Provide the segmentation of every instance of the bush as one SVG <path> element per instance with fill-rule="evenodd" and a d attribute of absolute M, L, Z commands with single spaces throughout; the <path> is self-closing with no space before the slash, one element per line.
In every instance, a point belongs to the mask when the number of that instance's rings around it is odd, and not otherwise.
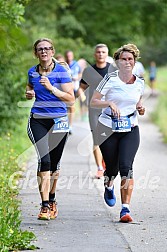
<path fill-rule="evenodd" d="M 34 245 L 31 245 L 31 241 L 35 240 L 35 235 L 31 232 L 27 231 L 23 231 L 20 229 L 21 219 L 21 213 L 19 209 L 20 205 L 20 202 L 17 197 L 18 193 L 16 189 L 11 188 L 9 184 L 9 179 L 12 174 L 18 169 L 17 165 L 15 162 L 17 155 L 16 151 L 12 148 L 13 146 L 13 142 L 10 133 L 0 138 L 0 156 L 1 160 L 0 167 L 1 172 L 0 177 L 0 223 L 1 230 L 0 235 L 0 252 L 4 252 L 12 250 L 25 249 L 30 249 L 32 250 L 36 248 Z M 15 184 L 19 178 L 17 176 Z"/>
<path fill-rule="evenodd" d="M 157 124 L 159 128 L 163 135 L 164 142 L 167 143 L 167 130 L 166 126 L 167 118 L 167 96 L 165 93 L 160 97 L 156 110 L 153 112 L 152 117 L 153 122 Z"/>

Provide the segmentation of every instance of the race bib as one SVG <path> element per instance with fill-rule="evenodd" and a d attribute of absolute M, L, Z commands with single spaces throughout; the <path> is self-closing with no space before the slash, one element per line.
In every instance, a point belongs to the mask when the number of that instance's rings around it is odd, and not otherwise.
<path fill-rule="evenodd" d="M 112 131 L 115 132 L 127 132 L 131 131 L 131 122 L 129 117 L 127 116 L 121 116 L 120 119 L 116 118 L 117 117 L 112 118 Z"/>
<path fill-rule="evenodd" d="M 68 116 L 61 116 L 63 117 L 55 118 L 54 121 L 54 127 L 52 133 L 56 133 L 69 132 L 69 129 Z"/>

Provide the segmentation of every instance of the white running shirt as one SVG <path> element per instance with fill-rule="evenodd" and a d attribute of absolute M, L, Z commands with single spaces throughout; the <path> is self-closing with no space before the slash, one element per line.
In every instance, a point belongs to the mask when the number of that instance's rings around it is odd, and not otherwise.
<path fill-rule="evenodd" d="M 136 105 L 142 95 L 143 95 L 144 91 L 144 79 L 136 76 L 136 81 L 132 84 L 127 84 L 122 81 L 121 80 L 118 75 L 119 70 L 115 71 L 116 72 L 106 74 L 102 81 L 99 84 L 96 89 L 96 91 L 97 91 L 103 95 L 105 100 L 107 101 L 111 101 L 116 104 L 120 111 L 120 115 L 122 116 L 126 116 L 131 114 L 134 113 L 134 115 L 130 117 L 131 125 L 133 127 L 137 125 L 138 125 L 138 120 L 136 110 Z M 110 116 L 107 115 L 111 115 L 111 109 L 112 108 L 109 107 L 102 109 L 102 113 L 99 117 L 99 122 L 100 122 L 106 126 L 112 128 L 112 121 Z"/>

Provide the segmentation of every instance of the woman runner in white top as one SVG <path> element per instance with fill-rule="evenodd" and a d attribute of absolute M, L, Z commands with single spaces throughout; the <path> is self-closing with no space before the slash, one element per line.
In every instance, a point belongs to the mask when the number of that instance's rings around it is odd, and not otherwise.
<path fill-rule="evenodd" d="M 99 145 L 106 165 L 105 178 L 104 183 L 105 187 L 104 198 L 106 203 L 110 206 L 114 206 L 116 202 L 116 198 L 114 194 L 114 187 L 113 183 L 116 176 L 120 173 L 121 179 L 121 194 L 122 208 L 120 214 L 120 222 L 128 222 L 132 221 L 129 208 L 134 181 L 133 178 L 133 162 L 139 146 L 140 139 L 137 114 L 137 110 L 141 116 L 145 111 L 141 101 L 144 90 L 144 79 L 133 75 L 132 71 L 136 61 L 139 56 L 139 50 L 134 44 L 128 44 L 119 48 L 114 54 L 114 59 L 119 70 L 113 73 L 107 74 L 105 76 L 98 86 L 91 100 L 91 106 L 94 107 L 103 109 L 99 119 L 97 130 Z M 103 96 L 105 99 L 101 100 Z"/>

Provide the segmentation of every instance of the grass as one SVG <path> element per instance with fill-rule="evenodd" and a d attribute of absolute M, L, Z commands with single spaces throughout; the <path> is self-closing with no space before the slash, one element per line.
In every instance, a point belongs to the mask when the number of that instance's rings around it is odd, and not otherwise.
<path fill-rule="evenodd" d="M 28 147 L 29 143 L 28 139 L 26 135 L 26 128 L 25 126 L 26 122 L 22 122 L 24 124 L 18 125 L 17 129 L 13 132 L 9 132 L 4 135 L 0 137 L 0 157 L 1 161 L 0 166 L 1 173 L 0 174 L 0 225 L 1 229 L 0 236 L 0 251 L 3 252 L 30 249 L 32 250 L 35 249 L 35 245 L 31 245 L 31 241 L 36 239 L 35 235 L 31 232 L 27 231 L 22 231 L 20 227 L 21 221 L 21 213 L 19 209 L 20 205 L 20 201 L 18 200 L 17 196 L 19 192 L 18 190 L 10 186 L 10 183 L 9 183 L 11 175 L 19 169 L 15 161 L 18 155 L 24 151 Z M 19 177 L 15 177 L 14 184 L 17 184 Z"/>
<path fill-rule="evenodd" d="M 163 137 L 165 143 L 167 143 L 167 129 L 166 125 L 167 119 L 167 66 L 164 66 L 159 68 L 158 67 L 157 74 L 156 89 L 159 90 L 161 95 L 158 98 L 158 104 L 155 110 L 152 114 L 152 118 L 153 122 L 157 125 L 162 133 Z"/>
<path fill-rule="evenodd" d="M 157 87 L 160 91 L 165 92 L 167 92 L 167 66 L 163 66 L 165 67 L 162 67 L 158 69 L 157 78 Z"/>
<path fill-rule="evenodd" d="M 167 119 L 167 91 L 166 94 L 164 92 L 159 98 L 158 104 L 156 108 L 156 109 L 152 114 L 152 119 L 154 123 L 158 126 L 163 136 L 163 139 L 166 144 L 167 142 L 167 129 L 166 125 Z"/>

